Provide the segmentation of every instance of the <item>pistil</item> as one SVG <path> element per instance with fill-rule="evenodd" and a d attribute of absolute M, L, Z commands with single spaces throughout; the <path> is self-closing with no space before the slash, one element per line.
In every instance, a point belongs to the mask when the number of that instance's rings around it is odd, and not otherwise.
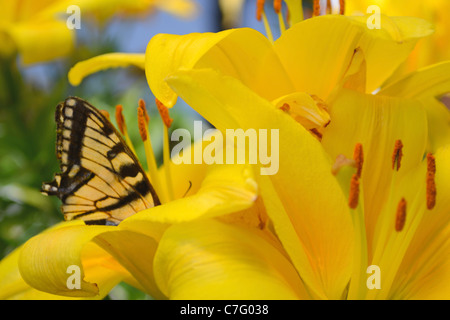
<path fill-rule="evenodd" d="M 353 156 L 354 165 L 356 168 L 356 173 L 353 174 L 350 184 L 349 201 L 349 206 L 352 210 L 351 214 L 354 231 L 354 256 L 352 274 L 348 294 L 348 299 L 362 299 L 365 294 L 365 283 L 364 279 L 367 266 L 368 257 L 366 233 L 363 199 L 361 189 L 362 189 L 362 185 L 360 181 L 363 164 L 363 149 L 362 144 L 358 143 L 355 146 Z"/>
<path fill-rule="evenodd" d="M 273 4 L 274 10 L 277 13 L 279 21 L 280 33 L 281 34 L 285 32 L 286 28 L 283 15 L 282 14 L 282 0 L 274 0 Z"/>
<path fill-rule="evenodd" d="M 264 11 L 264 6 L 265 0 L 257 0 L 257 4 L 256 17 L 258 21 L 261 21 L 262 18 L 266 32 L 267 36 L 268 40 L 273 43 L 274 40 L 270 26 Z"/>

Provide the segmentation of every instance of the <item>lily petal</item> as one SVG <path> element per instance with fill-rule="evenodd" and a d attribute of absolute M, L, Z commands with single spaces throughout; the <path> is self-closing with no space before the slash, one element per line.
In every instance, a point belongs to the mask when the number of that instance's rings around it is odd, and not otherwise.
<path fill-rule="evenodd" d="M 249 28 L 240 28 L 214 33 L 207 33 L 201 34 L 195 33 L 181 36 L 175 35 L 160 34 L 153 37 L 147 46 L 146 55 L 146 74 L 148 83 L 155 96 L 166 106 L 170 108 L 175 104 L 177 96 L 165 82 L 165 78 L 180 69 L 204 68 L 214 68 L 239 79 L 245 84 L 270 100 L 293 91 L 293 88 L 281 64 L 273 50 L 272 45 L 261 33 Z"/>
<path fill-rule="evenodd" d="M 430 151 L 436 151 L 439 147 L 444 146 L 450 142 L 450 112 L 443 103 L 437 100 L 443 95 L 450 92 L 450 62 L 447 61 L 424 68 L 411 73 L 394 83 L 392 83 L 381 90 L 378 94 L 381 95 L 411 98 L 416 98 L 423 102 L 426 109 L 429 126 Z"/>
<path fill-rule="evenodd" d="M 24 64 L 29 64 L 37 62 L 43 62 L 58 58 L 65 56 L 73 49 L 74 31 L 67 28 L 66 22 L 58 21 L 44 21 L 46 22 L 32 23 L 34 22 L 13 25 L 7 30 L 22 55 L 22 60 Z M 41 39 L 38 41 L 35 39 Z"/>
<path fill-rule="evenodd" d="M 388 18 L 393 28 L 398 28 L 401 38 L 394 37 L 389 29 L 371 30 L 367 28 L 366 21 L 356 17 L 347 17 L 335 15 L 329 15 L 308 19 L 291 27 L 274 43 L 274 47 L 297 90 L 317 95 L 323 99 L 326 99 L 338 82 L 342 79 L 351 61 L 354 51 L 359 48 L 363 51 L 367 64 L 367 92 L 371 92 L 380 86 L 407 57 L 420 37 L 430 34 L 431 30 L 430 24 L 421 19 L 413 20 L 418 26 L 414 30 L 408 26 L 414 22 L 403 17 L 397 18 Z"/>
<path fill-rule="evenodd" d="M 241 128 L 245 130 L 250 129 L 272 129 L 279 130 L 279 146 L 273 141 L 275 150 L 279 147 L 279 171 L 269 177 L 274 187 L 270 198 L 264 199 L 265 203 L 273 198 L 283 205 L 284 211 L 268 210 L 268 214 L 274 221 L 276 231 L 297 269 L 306 283 L 322 292 L 318 295 L 339 298 L 348 282 L 351 266 L 351 244 L 352 224 L 346 203 L 338 183 L 331 173 L 331 162 L 318 141 L 296 121 L 282 111 L 275 109 L 270 102 L 260 97 L 238 80 L 211 70 L 199 70 L 181 71 L 168 78 L 168 83 L 186 102 L 220 130 Z M 300 239 L 301 246 L 291 246 L 288 242 L 296 237 Z M 294 228 L 287 228 L 283 223 L 291 223 Z M 278 217 L 284 213 L 288 215 L 285 220 Z M 226 120 L 221 116 L 227 114 Z"/>
<path fill-rule="evenodd" d="M 290 263 L 288 259 L 266 240 L 263 233 L 255 230 L 225 224 L 210 219 L 190 223 L 175 225 L 169 228 L 161 240 L 155 259 L 155 275 L 158 285 L 165 294 L 172 299 L 307 299 L 308 296 L 295 270 Z"/>
<path fill-rule="evenodd" d="M 21 253 L 22 247 L 19 247 L 0 262 L 0 299 L 25 300 L 51 300 L 82 299 L 77 297 L 71 297 L 51 294 L 46 292 L 40 291 L 28 285 L 21 277 L 18 267 L 18 260 Z M 100 285 L 100 291 L 98 296 L 92 297 L 84 297 L 83 299 L 103 299 L 117 283 L 117 281 L 114 275 L 115 271 L 104 267 L 101 263 L 97 265 L 89 265 L 87 273 L 91 277 L 95 278 Z M 103 260 L 104 256 L 96 249 L 96 253 L 95 262 L 106 262 Z"/>
<path fill-rule="evenodd" d="M 108 53 L 89 59 L 79 62 L 73 67 L 69 70 L 68 78 L 70 83 L 75 86 L 79 85 L 85 77 L 96 72 L 110 68 L 126 67 L 130 66 L 134 66 L 143 69 L 145 68 L 145 58 L 144 54 L 118 53 Z"/>
<path fill-rule="evenodd" d="M 243 165 L 211 165 L 208 169 L 206 176 L 198 192 L 194 195 L 175 200 L 160 206 L 142 211 L 128 218 L 121 223 L 121 228 L 134 228 L 135 223 L 137 228 L 148 223 L 178 223 L 185 222 L 201 218 L 210 218 L 234 212 L 245 209 L 251 206 L 257 197 L 257 186 L 250 167 Z"/>
<path fill-rule="evenodd" d="M 43 233 L 32 238 L 25 243 L 21 251 L 19 259 L 19 270 L 24 280 L 30 285 L 38 290 L 58 295 L 63 295 L 76 297 L 91 296 L 95 296 L 99 295 L 99 282 L 89 282 L 84 280 L 87 275 L 87 269 L 83 267 L 83 262 L 81 258 L 82 250 L 89 241 L 94 237 L 104 232 L 116 230 L 114 227 L 102 226 L 87 227 L 84 225 L 69 224 L 66 226 L 52 230 Z M 73 270 L 68 273 L 68 267 L 73 266 L 79 267 L 81 280 L 81 285 L 80 289 L 69 289 L 67 283 L 68 279 Z M 116 283 L 120 282 L 122 275 L 116 273 Z"/>
<path fill-rule="evenodd" d="M 146 235 L 127 230 L 119 230 L 114 232 L 100 233 L 93 241 L 114 257 L 137 281 L 144 290 L 155 299 L 161 299 L 165 298 L 155 283 L 153 275 L 153 261 L 157 246 L 158 245 L 155 239 Z M 121 229 L 121 226 L 117 227 Z"/>

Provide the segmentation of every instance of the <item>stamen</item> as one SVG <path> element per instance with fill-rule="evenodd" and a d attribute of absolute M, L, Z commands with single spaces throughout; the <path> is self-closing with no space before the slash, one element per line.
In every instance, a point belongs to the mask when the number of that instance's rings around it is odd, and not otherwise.
<path fill-rule="evenodd" d="M 428 153 L 427 156 L 427 172 L 431 172 L 434 176 L 436 172 L 435 160 L 435 157 L 430 153 Z"/>
<path fill-rule="evenodd" d="M 291 24 L 290 20 L 291 20 L 289 7 L 287 7 L 286 12 L 286 19 L 289 27 Z"/>
<path fill-rule="evenodd" d="M 289 104 L 285 103 L 280 107 L 281 110 L 285 112 L 289 112 L 290 108 Z"/>
<path fill-rule="evenodd" d="M 264 11 L 264 6 L 265 0 L 257 0 L 256 7 L 257 5 L 256 14 L 256 19 L 259 21 L 261 21 L 261 18 Z"/>
<path fill-rule="evenodd" d="M 274 0 L 273 3 L 274 10 L 277 14 L 280 13 L 282 6 L 282 0 Z"/>
<path fill-rule="evenodd" d="M 297 92 L 278 98 L 272 102 L 275 107 L 290 115 L 295 120 L 307 129 L 312 131 L 312 133 L 320 138 L 323 132 L 323 130 L 330 122 L 330 117 L 326 103 L 317 96 L 308 94 L 303 92 Z"/>
<path fill-rule="evenodd" d="M 340 15 L 344 15 L 345 11 L 345 0 L 340 0 L 339 3 L 340 11 Z"/>
<path fill-rule="evenodd" d="M 401 164 L 401 160 L 403 155 L 402 151 L 403 145 L 401 141 L 402 140 L 397 140 L 395 144 L 394 150 L 392 158 L 392 169 L 398 171 L 400 168 Z"/>
<path fill-rule="evenodd" d="M 166 183 L 169 200 L 174 200 L 174 194 L 170 167 L 171 167 L 170 149 L 169 134 L 168 129 L 171 125 L 173 121 L 170 117 L 168 108 L 161 103 L 158 99 L 155 99 L 156 105 L 160 114 L 164 124 L 163 145 L 163 151 L 164 171 L 166 179 Z"/>
<path fill-rule="evenodd" d="M 351 209 L 356 209 L 358 205 L 359 195 L 359 182 L 357 174 L 354 174 L 351 179 L 350 185 L 349 200 L 348 204 Z"/>
<path fill-rule="evenodd" d="M 404 227 L 406 219 L 406 200 L 403 198 L 402 198 L 399 203 L 397 207 L 396 217 L 395 226 L 395 230 L 398 232 L 402 231 Z"/>
<path fill-rule="evenodd" d="M 172 124 L 173 120 L 169 115 L 169 111 L 167 107 L 162 104 L 158 99 L 155 99 L 156 105 L 163 121 L 166 127 L 169 128 L 170 128 L 171 124 Z"/>
<path fill-rule="evenodd" d="M 362 144 L 358 143 L 355 146 L 353 158 L 355 162 L 357 170 L 357 177 L 360 178 L 361 176 L 363 163 L 364 161 L 363 151 Z"/>
<path fill-rule="evenodd" d="M 100 111 L 107 120 L 110 120 L 110 116 L 108 111 L 104 110 L 100 110 Z"/>
<path fill-rule="evenodd" d="M 310 128 L 310 132 L 314 135 L 320 140 L 318 141 L 321 141 L 323 136 L 321 132 L 316 128 L 312 128 L 311 130 Z"/>
<path fill-rule="evenodd" d="M 272 43 L 274 42 L 274 40 L 270 26 L 267 18 L 264 12 L 264 10 L 262 13 L 262 17 L 263 21 L 267 36 L 268 40 Z"/>
<path fill-rule="evenodd" d="M 327 0 L 326 14 L 330 14 L 332 13 L 332 9 L 331 0 Z"/>
<path fill-rule="evenodd" d="M 283 16 L 281 10 L 282 12 L 282 0 L 274 0 L 273 3 L 274 10 L 278 16 L 279 21 L 280 33 L 282 34 L 285 32 L 286 28 Z"/>
<path fill-rule="evenodd" d="M 139 132 L 143 141 L 145 142 L 146 141 L 148 137 L 147 132 L 147 124 L 144 112 L 144 109 L 140 108 L 138 108 L 138 122 Z"/>
<path fill-rule="evenodd" d="M 138 107 L 143 110 L 143 111 L 145 118 L 145 119 L 148 125 L 150 119 L 146 109 L 146 105 L 144 100 L 143 99 L 139 99 L 138 103 Z"/>
<path fill-rule="evenodd" d="M 314 0 L 313 7 L 313 16 L 319 16 L 320 14 L 320 0 Z"/>
<path fill-rule="evenodd" d="M 115 114 L 116 122 L 119 130 L 122 134 L 124 137 L 127 144 L 133 152 L 135 155 L 136 153 L 134 147 L 128 134 L 127 129 L 126 123 L 124 119 L 123 112 L 122 114 L 123 109 L 122 105 L 117 105 L 116 107 Z"/>
<path fill-rule="evenodd" d="M 120 131 L 124 136 L 126 131 L 126 126 L 123 115 L 122 110 L 123 112 L 123 107 L 122 105 L 118 105 L 116 106 L 115 115 L 117 125 Z"/>
<path fill-rule="evenodd" d="M 426 180 L 427 184 L 427 190 L 426 194 L 427 200 L 427 208 L 430 210 L 434 208 L 436 201 L 436 194 L 435 173 L 436 173 L 435 158 L 430 152 L 428 155 L 427 153 L 427 176 Z"/>
<path fill-rule="evenodd" d="M 328 111 L 328 107 L 325 101 L 316 95 L 312 94 L 311 97 L 315 102 L 318 107 L 326 111 Z"/>
<path fill-rule="evenodd" d="M 141 99 L 139 100 L 138 115 L 138 124 L 139 130 L 141 137 L 144 142 L 144 147 L 150 179 L 152 183 L 155 190 L 164 204 L 167 200 L 165 197 L 165 193 L 163 193 L 162 185 L 160 181 L 157 165 L 150 137 L 148 133 L 148 129 L 147 127 L 149 118 L 145 108 L 145 102 Z"/>

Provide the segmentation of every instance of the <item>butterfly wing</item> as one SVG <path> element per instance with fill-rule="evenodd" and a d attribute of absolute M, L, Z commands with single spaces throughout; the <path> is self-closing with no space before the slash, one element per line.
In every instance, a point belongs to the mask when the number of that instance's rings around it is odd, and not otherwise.
<path fill-rule="evenodd" d="M 137 212 L 160 204 L 158 197 L 137 159 L 113 125 L 94 107 L 86 101 L 76 97 L 70 97 L 57 106 L 55 117 L 57 128 L 56 154 L 60 164 L 61 173 L 57 174 L 52 182 L 43 184 L 41 192 L 47 195 L 56 195 L 61 199 L 63 212 L 66 220 L 82 219 L 88 224 L 117 224 L 127 217 Z"/>

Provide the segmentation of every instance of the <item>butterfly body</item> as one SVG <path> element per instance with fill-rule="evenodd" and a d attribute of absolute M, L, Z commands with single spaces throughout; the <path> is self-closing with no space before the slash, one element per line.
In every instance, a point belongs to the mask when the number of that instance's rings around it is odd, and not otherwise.
<path fill-rule="evenodd" d="M 62 203 L 61 208 L 66 220 L 82 219 L 88 224 L 117 224 L 124 219 L 137 212 L 160 204 L 158 197 L 136 157 L 124 141 L 120 134 L 104 115 L 85 100 L 75 97 L 70 97 L 58 105 L 55 114 L 55 119 L 57 126 L 56 154 L 60 164 L 61 173 L 57 174 L 52 182 L 43 184 L 41 192 L 47 195 L 55 195 L 61 199 Z"/>

